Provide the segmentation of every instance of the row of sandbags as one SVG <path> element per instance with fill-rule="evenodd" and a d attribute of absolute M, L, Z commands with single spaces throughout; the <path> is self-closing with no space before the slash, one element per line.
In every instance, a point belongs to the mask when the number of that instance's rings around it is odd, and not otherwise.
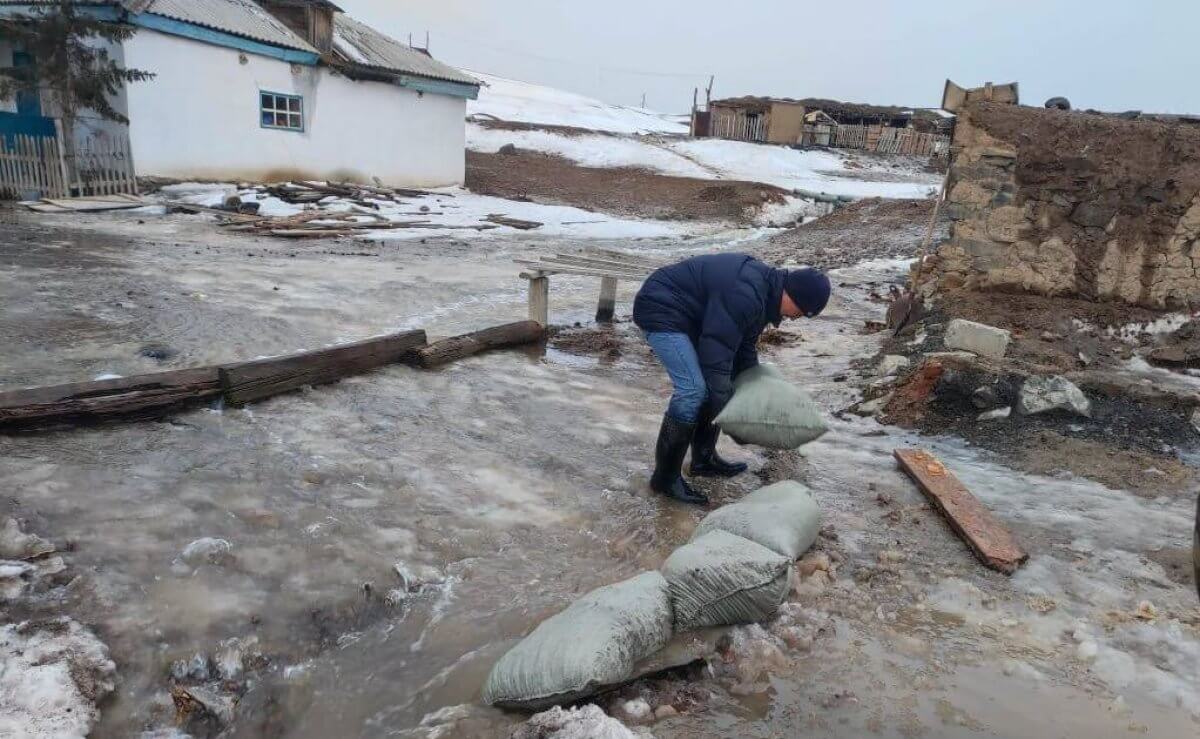
<path fill-rule="evenodd" d="M 813 544 L 820 528 L 820 513 L 805 485 L 788 481 L 759 489 L 737 502 L 712 511 L 702 520 L 689 543 L 672 552 L 659 571 L 646 572 L 625 581 L 596 589 L 545 621 L 494 665 L 483 690 L 484 702 L 501 707 L 534 710 L 575 701 L 632 679 L 635 664 L 661 650 L 676 634 L 706 627 L 756 622 L 772 618 L 788 592 L 793 562 Z"/>

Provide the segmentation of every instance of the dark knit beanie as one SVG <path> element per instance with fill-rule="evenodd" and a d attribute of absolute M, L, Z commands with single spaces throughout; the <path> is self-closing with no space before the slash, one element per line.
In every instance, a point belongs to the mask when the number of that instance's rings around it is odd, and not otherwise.
<path fill-rule="evenodd" d="M 831 285 L 827 276 L 819 270 L 811 268 L 803 268 L 795 270 L 788 271 L 784 283 L 784 289 L 793 302 L 799 307 L 804 315 L 808 317 L 819 315 L 824 309 L 829 299 L 831 292 Z"/>

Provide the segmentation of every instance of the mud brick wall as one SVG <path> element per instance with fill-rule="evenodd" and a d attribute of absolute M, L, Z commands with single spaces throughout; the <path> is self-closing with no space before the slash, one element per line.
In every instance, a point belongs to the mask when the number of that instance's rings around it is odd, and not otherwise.
<path fill-rule="evenodd" d="M 1182 125 L 978 102 L 959 115 L 954 140 L 955 150 L 945 207 L 952 221 L 951 238 L 937 248 L 927 271 L 935 289 L 1020 292 L 1120 301 L 1154 308 L 1200 306 L 1200 129 Z"/>

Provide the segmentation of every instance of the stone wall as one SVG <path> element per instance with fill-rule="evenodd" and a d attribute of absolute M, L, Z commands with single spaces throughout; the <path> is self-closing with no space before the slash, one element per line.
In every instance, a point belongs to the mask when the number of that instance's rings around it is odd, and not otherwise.
<path fill-rule="evenodd" d="M 1021 292 L 1119 301 L 1156 308 L 1200 305 L 1200 130 L 1185 125 L 1121 119 L 1108 116 L 977 102 L 960 114 L 954 138 L 955 151 L 945 207 L 953 223 L 950 239 L 939 245 L 927 268 L 930 285 L 938 289 Z"/>

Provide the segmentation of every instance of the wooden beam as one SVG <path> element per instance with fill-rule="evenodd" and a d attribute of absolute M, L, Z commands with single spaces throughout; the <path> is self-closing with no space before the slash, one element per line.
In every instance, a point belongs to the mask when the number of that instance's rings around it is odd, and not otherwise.
<path fill-rule="evenodd" d="M 617 279 L 613 277 L 602 277 L 601 282 L 600 293 L 595 321 L 598 323 L 610 323 L 614 317 L 617 285 Z"/>
<path fill-rule="evenodd" d="M 952 527 L 966 542 L 986 566 L 1010 575 L 1029 557 L 1005 526 L 940 462 L 927 451 L 915 449 L 896 449 L 894 454 L 901 468 L 913 479 L 924 494 L 942 512 Z"/>
<path fill-rule="evenodd" d="M 219 395 L 221 390 L 217 367 L 207 367 L 88 382 L 66 384 L 0 393 L 0 428 L 20 428 L 72 421 L 93 421 L 113 417 L 161 412 L 188 402 Z"/>
<path fill-rule="evenodd" d="M 484 351 L 538 342 L 545 336 L 545 327 L 532 319 L 497 326 L 435 342 L 418 349 L 411 354 L 413 361 L 422 368 L 431 368 Z"/>
<path fill-rule="evenodd" d="M 410 351 L 426 344 L 426 333 L 422 329 L 377 337 L 351 344 L 297 354 L 220 366 L 220 383 L 226 402 L 232 405 L 239 405 L 306 386 L 334 382 L 344 377 L 364 372 L 399 360 Z"/>

